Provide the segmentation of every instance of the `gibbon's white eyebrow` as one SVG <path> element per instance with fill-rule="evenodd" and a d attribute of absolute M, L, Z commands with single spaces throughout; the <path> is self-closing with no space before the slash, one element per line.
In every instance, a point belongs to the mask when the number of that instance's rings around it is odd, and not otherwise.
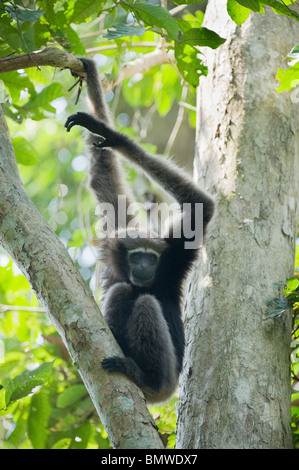
<path fill-rule="evenodd" d="M 128 251 L 129 255 L 130 254 L 134 253 L 139 252 L 150 254 L 154 254 L 155 255 L 159 258 L 161 255 L 161 253 L 159 253 L 153 249 L 152 248 L 144 247 L 140 247 L 135 249 L 129 250 Z"/>

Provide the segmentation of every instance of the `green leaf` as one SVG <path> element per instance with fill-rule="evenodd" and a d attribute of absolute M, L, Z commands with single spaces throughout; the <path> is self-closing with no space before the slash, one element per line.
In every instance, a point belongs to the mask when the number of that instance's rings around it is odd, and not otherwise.
<path fill-rule="evenodd" d="M 18 101 L 20 97 L 21 91 L 27 88 L 30 94 L 36 94 L 35 92 L 33 83 L 32 83 L 27 75 L 21 74 L 16 71 L 6 72 L 1 74 L 1 78 L 8 89 L 11 95 L 14 105 Z"/>
<path fill-rule="evenodd" d="M 277 73 L 276 78 L 280 83 L 280 84 L 277 89 L 277 92 L 281 92 L 285 90 L 290 90 L 295 87 L 299 85 L 299 61 L 292 66 L 288 69 L 278 69 Z"/>
<path fill-rule="evenodd" d="M 51 0 L 44 0 L 43 3 L 45 10 L 46 10 L 44 16 L 50 25 L 54 23 L 56 19 L 56 15 L 54 9 L 55 3 Z"/>
<path fill-rule="evenodd" d="M 84 385 L 75 385 L 67 389 L 58 396 L 56 404 L 58 408 L 62 408 L 63 409 L 68 407 L 72 405 L 82 398 L 84 396 L 88 394 Z"/>
<path fill-rule="evenodd" d="M 226 40 L 213 31 L 203 27 L 191 29 L 183 34 L 179 41 L 179 45 L 187 44 L 193 46 L 202 46 L 209 47 L 215 49 L 225 42 Z"/>
<path fill-rule="evenodd" d="M 236 24 L 240 26 L 240 25 L 244 23 L 249 16 L 251 12 L 251 10 L 241 5 L 235 0 L 227 0 L 227 11 L 230 16 Z"/>
<path fill-rule="evenodd" d="M 0 19 L 0 37 L 14 50 L 20 50 L 22 47 L 22 41 L 19 34 L 18 30 L 10 24 L 9 19 L 8 17 L 1 16 Z"/>
<path fill-rule="evenodd" d="M 274 299 L 268 302 L 268 306 L 267 311 L 268 315 L 272 318 L 280 317 L 290 306 L 287 300 L 277 298 Z"/>
<path fill-rule="evenodd" d="M 69 42 L 72 53 L 78 55 L 85 55 L 86 52 L 84 47 L 76 31 L 70 26 L 67 27 L 66 35 Z"/>
<path fill-rule="evenodd" d="M 298 288 L 299 284 L 299 280 L 296 278 L 291 278 L 287 280 L 286 279 L 287 288 L 284 290 L 287 292 L 294 291 Z"/>
<path fill-rule="evenodd" d="M 53 367 L 54 361 L 44 363 L 37 368 L 31 371 L 27 370 L 23 372 L 11 380 L 9 382 L 6 387 L 5 400 L 7 405 L 12 402 L 24 397 L 30 394 L 34 387 L 43 385 L 47 381 L 51 374 Z"/>
<path fill-rule="evenodd" d="M 22 136 L 18 136 L 13 138 L 12 137 L 12 141 L 17 161 L 17 162 L 27 166 L 35 165 L 38 161 L 38 155 L 36 151 L 32 145 L 27 139 Z"/>
<path fill-rule="evenodd" d="M 50 85 L 42 89 L 42 91 L 36 95 L 33 99 L 29 100 L 24 106 L 23 108 L 26 110 L 32 110 L 40 106 L 42 107 L 59 97 L 62 96 L 62 85 L 63 84 L 54 82 Z"/>
<path fill-rule="evenodd" d="M 125 4 L 135 13 L 148 25 L 164 29 L 166 30 L 170 38 L 177 41 L 179 30 L 178 26 L 175 20 L 170 15 L 169 11 L 159 6 L 154 5 L 145 3 L 136 3 L 132 5 Z"/>
<path fill-rule="evenodd" d="M 42 46 L 46 46 L 51 37 L 50 33 L 48 29 L 48 25 L 40 23 L 41 22 L 35 22 L 32 29 L 33 33 L 33 37 L 34 43 L 35 44 L 37 48 L 41 48 Z"/>
<path fill-rule="evenodd" d="M 88 443 L 89 438 L 91 433 L 91 426 L 89 421 L 86 421 L 86 422 L 82 424 L 75 429 L 73 433 L 73 439 L 71 444 L 71 448 L 80 449 L 85 449 Z"/>
<path fill-rule="evenodd" d="M 63 438 L 59 440 L 50 448 L 53 449 L 68 449 L 72 441 L 71 438 Z"/>
<path fill-rule="evenodd" d="M 21 410 L 20 414 L 14 416 L 14 420 L 16 424 L 11 434 L 9 435 L 8 442 L 13 444 L 14 448 L 16 448 L 17 449 L 21 447 L 21 443 L 24 442 L 24 436 L 26 435 L 27 429 L 27 425 L 28 409 L 29 408 L 25 407 Z"/>
<path fill-rule="evenodd" d="M 299 45 L 297 45 L 288 53 L 287 57 L 293 59 L 295 59 L 297 62 L 299 59 Z"/>
<path fill-rule="evenodd" d="M 104 37 L 110 39 L 114 39 L 129 36 L 141 36 L 147 31 L 143 28 L 130 25 L 121 24 L 117 24 L 112 26 L 112 27 L 108 29 L 108 33 L 104 35 Z"/>
<path fill-rule="evenodd" d="M 252 10 L 253 11 L 262 13 L 261 12 L 261 6 L 259 2 L 259 0 L 236 0 L 239 4 L 247 8 Z"/>
<path fill-rule="evenodd" d="M 8 14 L 15 20 L 17 20 L 23 22 L 33 22 L 38 20 L 45 12 L 46 11 L 40 10 L 33 10 L 24 8 L 17 5 L 6 5 L 5 9 Z"/>
<path fill-rule="evenodd" d="M 185 80 L 192 85 L 196 87 L 199 83 L 199 79 L 200 75 L 207 75 L 207 68 L 202 62 L 198 56 L 199 53 L 197 49 L 187 44 L 181 45 L 176 44 L 175 49 L 175 56 L 177 60 L 177 65 L 180 72 Z"/>
<path fill-rule="evenodd" d="M 183 16 L 183 19 L 176 19 L 176 21 L 180 29 L 183 33 L 193 28 L 197 28 L 201 27 L 204 17 L 204 13 L 200 11 L 196 11 L 194 17 L 193 15 L 189 13 Z"/>
<path fill-rule="evenodd" d="M 97 14 L 102 11 L 103 7 L 104 7 L 105 1 L 101 0 L 76 0 L 74 3 L 74 10 L 72 15 L 70 19 L 70 22 L 75 23 L 80 23 L 86 21 L 91 15 L 96 14 Z"/>
<path fill-rule="evenodd" d="M 32 397 L 30 409 L 27 426 L 28 434 L 32 444 L 35 449 L 45 449 L 46 445 L 47 437 L 49 433 L 48 424 L 49 418 L 51 414 L 51 406 L 49 400 L 48 394 L 48 390 L 44 390 L 42 389 Z"/>
<path fill-rule="evenodd" d="M 199 46 L 203 46 L 210 47 L 214 49 L 225 42 L 225 39 L 220 37 L 217 33 L 206 28 L 202 27 L 191 29 L 183 34 L 180 40 L 175 45 L 175 56 L 177 60 L 177 65 L 185 80 L 193 86 L 197 86 L 199 82 L 199 75 L 207 75 L 207 68 L 198 56 L 199 52 L 197 48 Z"/>
<path fill-rule="evenodd" d="M 269 0 L 265 1 L 263 0 L 263 4 L 271 7 L 275 13 L 276 12 L 278 14 L 283 14 L 286 16 L 294 18 L 298 20 L 299 20 L 299 14 L 292 10 L 291 10 L 285 5 L 276 1 L 277 0 Z M 239 1 L 241 0 L 237 0 Z"/>

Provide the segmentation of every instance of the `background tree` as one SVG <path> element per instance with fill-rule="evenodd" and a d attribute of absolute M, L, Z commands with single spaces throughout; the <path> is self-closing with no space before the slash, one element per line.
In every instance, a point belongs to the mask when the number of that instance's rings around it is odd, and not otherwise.
<path fill-rule="evenodd" d="M 199 92 L 197 147 L 197 167 L 205 186 L 217 193 L 218 209 L 210 230 L 211 235 L 206 248 L 199 261 L 196 280 L 192 279 L 186 312 L 187 352 L 180 396 L 179 445 L 186 448 L 291 448 L 289 360 L 291 329 L 291 315 L 289 310 L 273 318 L 269 315 L 267 303 L 277 296 L 277 283 L 293 276 L 295 247 L 298 217 L 298 104 L 292 103 L 290 95 L 277 93 L 274 77 L 284 58 L 299 38 L 297 25 L 288 19 L 280 17 L 267 9 L 266 15 L 253 15 L 239 28 L 227 14 L 226 1 L 210 0 L 205 16 L 205 26 L 214 28 L 228 39 L 219 50 L 205 53 L 209 71 L 208 77 L 202 81 Z M 282 39 L 275 41 L 275 51 L 269 52 L 272 35 Z"/>
<path fill-rule="evenodd" d="M 75 261 L 87 285 L 96 286 L 94 271 L 96 252 L 93 245 L 95 224 L 94 201 L 86 189 L 86 160 L 80 131 L 66 136 L 63 126 L 65 115 L 73 113 L 77 89 L 67 92 L 74 82 L 68 71 L 53 70 L 53 66 L 67 66 L 68 54 L 63 63 L 51 62 L 53 51 L 36 55 L 34 51 L 53 44 L 78 55 L 88 53 L 95 58 L 108 79 L 107 88 L 118 125 L 131 134 L 153 142 L 159 150 L 183 155 L 182 164 L 191 166 L 193 158 L 186 160 L 186 132 L 192 135 L 190 124 L 195 124 L 195 90 L 200 74 L 206 75 L 207 68 L 198 52 L 198 46 L 217 47 L 225 41 L 215 33 L 201 27 L 203 16 L 197 5 L 173 5 L 169 13 L 151 2 L 119 3 L 80 0 L 75 2 L 48 2 L 46 8 L 42 1 L 2 2 L 0 13 L 0 73 L 0 96 L 3 110 L 7 116 L 22 179 L 27 192 Z M 0 392 L 0 401 L 3 417 L 3 443 L 4 447 L 65 448 L 108 447 L 109 443 L 82 382 L 54 328 L 44 315 L 26 280 L 18 272 L 14 264 L 4 251 L 0 256 L 1 295 L 1 346 L 5 356 L 0 369 L 1 382 L 4 387 Z M 1 174 L 1 240 L 27 274 L 39 297 L 48 302 L 55 277 L 55 260 L 52 265 L 45 250 L 34 258 L 44 262 L 38 276 L 32 277 L 25 262 L 28 247 L 32 245 L 29 229 L 25 238 L 20 237 L 19 229 L 3 224 L 8 209 L 6 197 L 19 183 L 9 148 L 5 147 L 7 138 L 3 123 L 2 157 L 7 157 L 0 166 L 6 172 Z M 159 445 L 151 433 L 152 422 L 141 410 L 140 396 L 123 380 L 116 388 L 139 402 L 137 416 L 143 416 L 136 428 L 124 428 L 130 412 L 128 401 L 122 400 L 122 425 L 116 420 L 117 408 L 109 407 L 114 416 L 112 428 L 106 423 L 112 444 L 119 447 Z M 73 340 L 78 332 L 72 323 L 67 326 L 69 310 L 58 318 L 62 305 L 52 302 L 49 314 L 68 346 L 95 404 L 100 406 L 98 398 L 93 395 L 85 353 Z M 227 8 L 232 18 L 239 24 L 251 14 L 244 4 L 256 11 L 262 11 L 262 4 L 268 4 L 275 11 L 297 19 L 297 12 L 278 2 L 228 1 Z M 128 168 L 128 179 L 142 201 L 155 201 L 160 199 L 159 192 L 132 169 Z M 173 446 L 175 420 L 171 401 L 167 407 L 151 409 L 162 432 L 172 433 L 167 445 Z M 296 75 L 296 64 L 287 71 L 280 71 L 281 88 L 289 89 L 293 86 L 290 77 Z M 96 315 L 96 307 L 77 274 L 72 271 L 77 284 L 84 293 L 91 311 Z M 64 256 L 62 248 L 51 239 L 54 250 L 50 257 Z M 26 210 L 26 197 L 20 189 L 18 203 L 24 201 Z M 90 343 L 96 350 L 99 343 L 95 334 Z M 179 445 L 186 446 L 190 441 L 181 435 Z M 93 385 L 98 386 L 103 381 L 94 375 Z M 150 433 L 142 440 L 143 424 Z M 183 399 L 182 413 L 190 412 Z M 104 335 L 99 324 L 94 331 Z M 15 247 L 17 239 L 21 244 L 21 251 Z M 43 236 L 40 241 L 45 244 L 50 240 Z M 170 131 L 160 131 L 164 123 Z M 16 204 L 9 208 L 15 216 Z M 102 406 L 110 401 L 107 393 Z M 32 272 L 36 274 L 37 266 L 33 263 Z M 74 293 L 74 285 L 65 287 Z M 43 65 L 37 70 L 37 63 L 51 65 Z M 215 30 L 212 20 L 209 27 Z M 69 68 L 76 68 L 74 61 Z M 20 224 L 28 219 L 23 217 Z M 220 36 L 227 37 L 225 31 Z"/>

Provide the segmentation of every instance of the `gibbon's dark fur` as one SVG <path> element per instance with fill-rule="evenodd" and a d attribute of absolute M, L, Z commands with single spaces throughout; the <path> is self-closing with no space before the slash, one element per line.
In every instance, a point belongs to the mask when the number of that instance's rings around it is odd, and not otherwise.
<path fill-rule="evenodd" d="M 183 281 L 197 255 L 197 249 L 185 249 L 182 222 L 185 216 L 183 209 L 179 221 L 181 238 L 174 238 L 171 226 L 167 236 L 160 238 L 144 238 L 144 234 L 125 227 L 118 227 L 114 238 L 106 238 L 101 243 L 101 257 L 103 261 L 103 287 L 105 292 L 102 311 L 125 357 L 108 357 L 102 361 L 102 366 L 110 372 L 118 371 L 125 374 L 142 389 L 148 402 L 158 402 L 167 399 L 175 390 L 182 367 L 184 348 L 184 333 L 180 305 Z M 137 165 L 171 195 L 175 198 L 182 208 L 184 203 L 191 203 L 191 225 L 195 228 L 195 203 L 203 203 L 203 234 L 212 216 L 214 209 L 214 202 L 208 194 L 196 186 L 189 176 L 170 161 L 149 154 L 133 141 L 112 127 L 95 63 L 88 59 L 81 59 L 87 72 L 87 86 L 89 99 L 93 107 L 93 115 L 80 112 L 69 117 L 65 125 L 68 131 L 75 125 L 79 125 L 89 130 L 88 142 L 91 149 L 90 184 L 99 202 L 112 203 L 115 209 L 115 219 L 118 220 L 118 195 L 127 195 L 127 206 L 132 200 L 121 176 L 121 169 L 113 149 L 123 154 L 128 160 Z M 131 219 L 127 215 L 126 224 Z M 122 231 L 122 237 L 118 236 Z"/>

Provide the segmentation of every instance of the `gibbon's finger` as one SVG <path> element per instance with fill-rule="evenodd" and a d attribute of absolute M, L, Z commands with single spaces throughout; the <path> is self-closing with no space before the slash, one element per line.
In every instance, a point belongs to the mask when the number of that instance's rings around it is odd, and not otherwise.
<path fill-rule="evenodd" d="M 76 126 L 76 123 L 74 122 L 69 122 L 71 123 L 67 123 L 69 124 L 65 126 L 67 131 L 68 133 L 75 124 Z"/>
<path fill-rule="evenodd" d="M 78 113 L 72 115 L 68 117 L 65 126 L 68 132 L 74 125 L 79 125 L 88 129 L 88 130 L 92 131 L 92 124 L 94 124 L 93 120 L 90 116 L 83 112 L 76 112 Z"/>
<path fill-rule="evenodd" d="M 69 132 L 72 127 L 77 124 L 74 118 L 75 118 L 76 115 L 72 115 L 68 117 L 64 125 L 65 128 L 66 126 L 67 132 Z"/>

